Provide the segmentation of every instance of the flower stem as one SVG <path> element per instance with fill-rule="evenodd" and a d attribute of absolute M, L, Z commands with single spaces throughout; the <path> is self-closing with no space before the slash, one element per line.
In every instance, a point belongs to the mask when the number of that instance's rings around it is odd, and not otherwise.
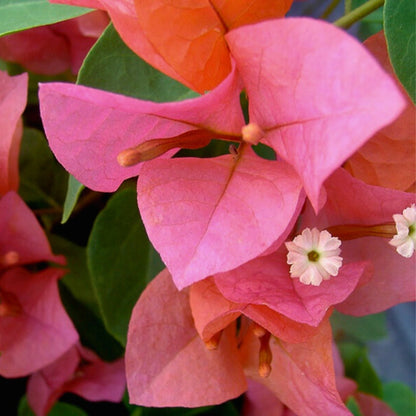
<path fill-rule="evenodd" d="M 384 5 L 384 0 L 370 0 L 358 8 L 353 10 L 349 13 L 334 22 L 334 25 L 343 28 L 349 28 L 350 26 L 380 7 Z"/>
<path fill-rule="evenodd" d="M 349 14 L 352 10 L 352 0 L 345 0 L 345 15 Z"/>
<path fill-rule="evenodd" d="M 327 19 L 332 12 L 337 6 L 339 4 L 340 0 L 332 0 L 331 2 L 325 10 L 320 17 L 320 19 Z"/>

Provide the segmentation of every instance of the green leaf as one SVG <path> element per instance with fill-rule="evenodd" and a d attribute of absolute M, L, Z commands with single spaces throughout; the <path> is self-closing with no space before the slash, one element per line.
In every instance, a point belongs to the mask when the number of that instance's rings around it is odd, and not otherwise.
<path fill-rule="evenodd" d="M 94 351 L 105 361 L 112 361 L 123 356 L 124 352 L 124 348 L 107 331 L 102 320 L 85 305 L 79 302 L 61 280 L 59 283 L 60 294 L 63 304 L 79 334 L 82 345 L 89 348 Z"/>
<path fill-rule="evenodd" d="M 359 317 L 355 317 L 343 314 L 335 310 L 330 319 L 335 339 L 338 341 L 355 341 L 363 344 L 369 341 L 378 340 L 387 336 L 387 331 L 385 314 L 381 313 Z"/>
<path fill-rule="evenodd" d="M 20 180 L 19 193 L 25 201 L 33 207 L 40 208 L 55 208 L 60 211 L 65 195 L 65 185 L 67 174 L 60 164 L 56 160 L 51 151 L 44 135 L 38 130 L 27 127 L 24 131 L 20 150 L 19 161 Z"/>
<path fill-rule="evenodd" d="M 148 239 L 138 211 L 135 189 L 128 188 L 115 193 L 97 217 L 90 236 L 87 249 L 88 264 L 101 312 L 107 329 L 121 344 L 125 346 L 128 324 L 132 310 L 145 285 L 164 267 L 157 253 L 153 248 Z"/>
<path fill-rule="evenodd" d="M 66 267 L 68 271 L 61 280 L 61 281 L 70 291 L 75 298 L 81 303 L 85 305 L 98 316 L 100 313 L 98 304 L 91 281 L 87 263 L 86 248 L 73 243 L 59 236 L 51 234 L 49 237 L 53 252 L 64 255 L 67 261 Z"/>
<path fill-rule="evenodd" d="M 104 324 L 100 316 L 99 306 L 92 286 L 91 279 L 87 265 L 86 248 L 77 245 L 61 237 L 54 235 L 50 235 L 49 240 L 55 253 L 63 254 L 67 260 L 67 266 L 68 271 L 59 282 L 60 293 L 62 301 L 78 332 L 83 345 L 93 350 L 104 360 L 111 361 L 123 355 L 123 349 L 119 343 L 106 331 Z"/>
<path fill-rule="evenodd" d="M 351 411 L 354 416 L 363 416 L 360 410 L 360 408 L 356 400 L 351 396 L 347 399 L 346 404 L 347 408 Z"/>
<path fill-rule="evenodd" d="M 415 71 L 416 65 L 416 5 L 414 0 L 386 0 L 384 8 L 384 27 L 390 59 L 395 73 L 415 104 L 416 101 Z"/>
<path fill-rule="evenodd" d="M 105 31 L 91 50 L 84 61 L 79 73 L 77 83 L 88 86 L 147 100 L 158 102 L 181 100 L 197 96 L 197 94 L 186 87 L 155 69 L 140 58 L 125 45 L 111 24 Z"/>
<path fill-rule="evenodd" d="M 0 36 L 33 27 L 47 25 L 79 16 L 88 13 L 91 9 L 77 7 L 50 3 L 48 0 L 1 0 L 0 5 Z"/>
<path fill-rule="evenodd" d="M 383 385 L 383 400 L 396 412 L 397 416 L 405 416 L 416 415 L 416 399 L 415 395 L 411 389 L 406 385 L 399 382 L 390 382 Z"/>
<path fill-rule="evenodd" d="M 57 402 L 48 414 L 48 416 L 87 416 L 87 414 L 81 409 L 75 406 L 65 403 L 61 402 Z M 27 397 L 23 396 L 19 403 L 18 412 L 18 416 L 35 416 L 35 413 L 31 409 L 27 401 Z"/>
<path fill-rule="evenodd" d="M 371 364 L 368 359 L 366 348 L 352 343 L 341 343 L 338 345 L 345 367 L 345 375 L 357 382 L 359 391 L 370 394 L 379 398 L 382 398 L 382 384 Z"/>
<path fill-rule="evenodd" d="M 71 175 L 69 173 L 68 180 L 68 184 L 67 191 L 64 204 L 62 217 L 61 222 L 63 225 L 68 220 L 74 208 L 83 189 L 86 187 Z"/>

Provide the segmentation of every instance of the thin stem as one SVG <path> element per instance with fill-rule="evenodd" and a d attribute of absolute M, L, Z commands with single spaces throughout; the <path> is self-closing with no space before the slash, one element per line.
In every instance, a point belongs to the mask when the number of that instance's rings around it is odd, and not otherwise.
<path fill-rule="evenodd" d="M 334 25 L 343 28 L 347 29 L 352 25 L 371 13 L 375 10 L 384 5 L 384 0 L 369 0 L 369 1 L 334 22 Z"/>
<path fill-rule="evenodd" d="M 320 18 L 321 19 L 327 19 L 328 17 L 337 6 L 339 4 L 340 0 L 332 0 L 331 3 L 330 3 L 322 14 Z"/>
<path fill-rule="evenodd" d="M 344 13 L 345 15 L 349 14 L 352 10 L 352 0 L 345 0 L 344 7 L 345 12 Z"/>

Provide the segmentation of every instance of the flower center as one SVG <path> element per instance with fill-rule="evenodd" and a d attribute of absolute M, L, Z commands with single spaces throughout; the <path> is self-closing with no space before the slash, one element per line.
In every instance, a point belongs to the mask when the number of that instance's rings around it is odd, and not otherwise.
<path fill-rule="evenodd" d="M 339 256 L 341 242 L 337 237 L 333 237 L 327 230 L 320 231 L 316 228 L 311 229 L 305 228 L 300 235 L 296 236 L 293 241 L 284 243 L 288 249 L 287 262 L 290 266 L 290 276 L 293 278 L 298 278 L 301 283 L 309 285 L 319 286 L 323 280 L 327 280 L 332 276 L 337 276 L 339 270 L 342 265 L 342 257 Z"/>
<path fill-rule="evenodd" d="M 307 257 L 308 255 L 308 260 L 311 262 L 317 262 L 319 261 L 320 255 L 317 251 L 313 250 L 309 252 L 308 251 Z"/>

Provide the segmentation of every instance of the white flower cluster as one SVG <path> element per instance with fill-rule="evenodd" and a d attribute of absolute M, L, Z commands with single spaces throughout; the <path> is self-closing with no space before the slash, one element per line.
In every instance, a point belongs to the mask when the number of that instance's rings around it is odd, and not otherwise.
<path fill-rule="evenodd" d="M 392 215 L 396 225 L 397 234 L 390 240 L 390 244 L 396 247 L 397 252 L 404 257 L 409 258 L 413 255 L 415 249 L 416 241 L 416 207 L 414 203 L 411 206 L 403 210 L 402 214 L 398 214 Z"/>

